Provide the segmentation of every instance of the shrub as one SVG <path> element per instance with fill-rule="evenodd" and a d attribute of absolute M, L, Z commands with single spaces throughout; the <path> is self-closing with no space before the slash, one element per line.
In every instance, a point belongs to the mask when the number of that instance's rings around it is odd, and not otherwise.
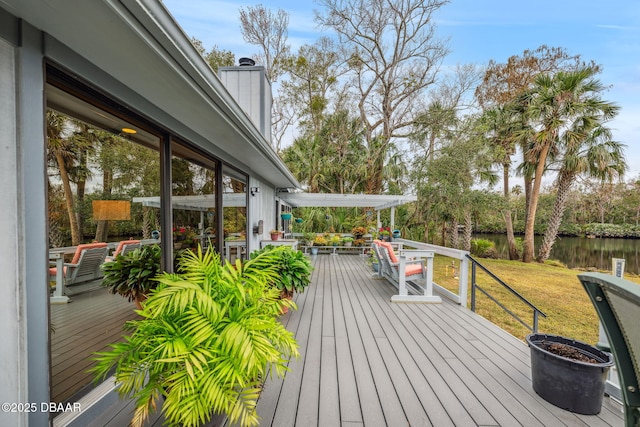
<path fill-rule="evenodd" d="M 484 239 L 471 239 L 471 254 L 483 258 L 497 258 L 497 251 L 495 247 L 495 243 L 492 241 Z"/>
<path fill-rule="evenodd" d="M 315 237 L 313 243 L 316 246 L 327 246 L 328 242 L 327 238 L 323 236 L 319 235 Z"/>

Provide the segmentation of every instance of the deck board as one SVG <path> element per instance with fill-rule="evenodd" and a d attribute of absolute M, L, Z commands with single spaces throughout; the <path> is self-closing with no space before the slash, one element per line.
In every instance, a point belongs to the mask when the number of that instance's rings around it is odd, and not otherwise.
<path fill-rule="evenodd" d="M 429 426 L 623 426 L 620 406 L 606 398 L 602 413 L 597 416 L 578 415 L 553 406 L 539 397 L 531 387 L 529 350 L 526 344 L 472 312 L 445 299 L 442 304 L 394 304 L 389 301 L 396 287 L 372 275 L 362 256 L 322 255 L 312 257 L 315 267 L 312 284 L 306 293 L 306 304 L 300 306 L 300 324 L 309 326 L 296 329 L 301 346 L 301 359 L 292 363 L 276 400 L 271 394 L 275 389 L 268 380 L 258 406 L 258 414 L 277 413 L 277 418 L 264 417 L 260 426 L 322 426 L 326 425 L 355 426 Z"/>
<path fill-rule="evenodd" d="M 138 318 L 134 311 L 135 305 L 119 295 L 109 294 L 107 288 L 98 288 L 79 294 L 73 295 L 71 303 L 51 305 L 50 315 L 54 330 L 51 335 L 51 378 L 52 386 L 51 399 L 55 402 L 63 402 L 76 397 L 78 393 L 83 392 L 93 387 L 93 375 L 85 372 L 95 364 L 89 359 L 94 352 L 107 349 L 108 345 L 121 339 L 124 333 L 122 327 L 126 321 Z"/>
<path fill-rule="evenodd" d="M 393 426 L 566 426 L 623 427 L 620 405 L 606 398 L 600 416 L 577 415 L 553 406 L 539 397 L 531 387 L 529 350 L 526 344 L 474 313 L 445 299 L 441 304 L 396 304 L 389 301 L 396 289 L 383 279 L 374 277 L 362 257 L 355 255 L 319 255 L 311 258 L 315 267 L 310 288 L 294 297 L 299 309 L 280 317 L 286 327 L 295 334 L 300 348 L 300 358 L 290 360 L 285 378 L 272 377 L 266 381 L 257 406 L 263 427 L 309 426 L 372 427 Z M 115 408 L 95 426 L 118 427 L 126 417 Z M 131 406 L 122 412 L 130 414 Z M 123 409 L 128 402 L 120 402 Z M 153 424 L 160 425 L 161 418 Z"/>

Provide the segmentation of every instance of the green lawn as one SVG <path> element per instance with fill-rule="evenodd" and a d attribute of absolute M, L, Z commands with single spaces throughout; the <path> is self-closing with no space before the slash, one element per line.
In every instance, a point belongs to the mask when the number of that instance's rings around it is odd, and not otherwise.
<path fill-rule="evenodd" d="M 479 259 L 482 264 L 545 313 L 548 317 L 539 319 L 539 332 L 561 335 L 594 344 L 598 338 L 598 319 L 593 307 L 577 276 L 581 271 L 543 264 L 535 263 L 527 264 L 517 261 Z M 483 294 L 478 292 L 476 298 L 477 312 L 519 338 L 523 339 L 530 332 Z M 529 324 L 533 323 L 532 310 L 494 281 L 485 273 L 478 269 L 477 276 L 477 283 Z M 452 290 L 457 288 L 457 279 L 452 278 L 451 259 L 437 256 L 434 263 L 434 282 Z M 626 279 L 640 284 L 640 277 L 627 275 Z M 470 295 L 468 304 L 470 308 Z"/>

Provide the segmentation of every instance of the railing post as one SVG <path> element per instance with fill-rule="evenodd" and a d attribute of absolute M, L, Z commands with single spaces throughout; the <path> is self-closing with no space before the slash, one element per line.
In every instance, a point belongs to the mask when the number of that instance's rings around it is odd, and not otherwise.
<path fill-rule="evenodd" d="M 408 295 L 406 287 L 406 279 L 405 275 L 406 263 L 406 256 L 401 254 L 399 258 L 398 275 L 398 279 L 399 295 L 404 297 Z M 382 249 L 385 250 L 387 249 Z"/>
<path fill-rule="evenodd" d="M 472 267 L 471 284 L 471 311 L 475 312 L 476 304 L 476 287 L 475 289 L 476 283 L 476 265 L 473 261 L 472 263 Z"/>
<path fill-rule="evenodd" d="M 460 260 L 458 276 L 459 276 L 459 296 L 460 300 L 459 303 L 465 308 L 467 308 L 468 294 L 468 283 L 469 263 L 469 259 L 464 255 Z M 475 281 L 475 277 L 473 280 Z"/>
<path fill-rule="evenodd" d="M 538 311 L 534 309 L 533 314 L 533 333 L 537 333 L 538 331 Z"/>
<path fill-rule="evenodd" d="M 433 263 L 434 259 L 433 255 L 429 257 L 427 257 L 426 276 L 426 282 L 425 291 L 424 295 L 430 297 L 434 296 L 433 295 Z"/>

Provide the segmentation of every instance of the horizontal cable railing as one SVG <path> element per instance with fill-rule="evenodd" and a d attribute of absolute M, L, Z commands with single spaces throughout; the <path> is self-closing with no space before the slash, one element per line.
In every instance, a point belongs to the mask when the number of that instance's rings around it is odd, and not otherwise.
<path fill-rule="evenodd" d="M 472 267 L 471 282 L 471 310 L 475 312 L 476 310 L 476 290 L 478 290 L 488 297 L 491 300 L 525 327 L 534 333 L 538 332 L 538 323 L 540 315 L 546 318 L 546 314 L 525 298 L 470 255 L 465 255 L 471 262 Z M 487 274 L 495 281 L 502 286 L 526 305 L 532 309 L 533 313 L 533 325 L 529 325 L 516 314 L 493 296 L 489 294 L 489 292 L 478 285 L 476 279 L 476 270 L 478 267 Z"/>

